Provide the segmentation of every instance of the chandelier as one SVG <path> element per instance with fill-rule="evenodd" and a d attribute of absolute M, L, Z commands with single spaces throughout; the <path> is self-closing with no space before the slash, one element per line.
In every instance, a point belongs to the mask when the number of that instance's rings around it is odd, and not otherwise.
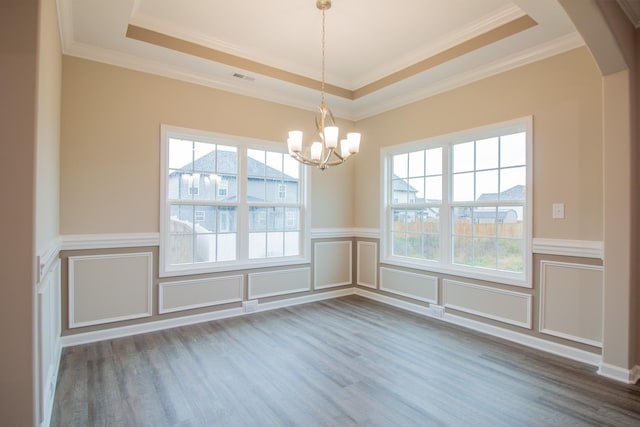
<path fill-rule="evenodd" d="M 325 102 L 325 11 L 331 7 L 331 0 L 316 0 L 316 7 L 322 11 L 322 62 L 320 115 L 315 120 L 316 130 L 313 141 L 308 147 L 303 147 L 302 141 L 303 137 L 303 132 L 299 130 L 293 130 L 288 133 L 288 145 L 289 153 L 293 158 L 306 165 L 315 166 L 322 170 L 344 163 L 350 156 L 359 152 L 360 138 L 360 133 L 347 133 L 346 138 L 339 141 L 339 130 L 335 123 L 333 114 Z"/>

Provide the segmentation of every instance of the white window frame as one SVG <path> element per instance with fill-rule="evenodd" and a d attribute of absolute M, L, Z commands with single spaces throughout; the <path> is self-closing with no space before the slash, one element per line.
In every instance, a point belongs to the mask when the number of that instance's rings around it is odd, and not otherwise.
<path fill-rule="evenodd" d="M 307 167 L 301 167 L 300 172 L 299 198 L 300 202 L 300 254 L 296 256 L 277 257 L 258 259 L 248 259 L 249 204 L 246 200 L 247 188 L 247 149 L 254 149 L 287 153 L 287 148 L 285 144 L 204 131 L 162 124 L 160 143 L 161 147 L 160 178 L 160 228 L 159 277 L 167 277 L 246 269 L 305 264 L 310 262 L 311 245 L 310 236 L 310 211 L 308 207 L 308 198 L 310 182 L 310 175 Z M 168 222 L 170 215 L 170 204 L 167 199 L 169 162 L 168 147 L 170 138 L 187 139 L 238 147 L 238 175 L 237 204 L 237 229 L 237 260 L 180 265 L 169 265 L 168 260 L 169 253 L 166 249 L 169 243 Z"/>
<path fill-rule="evenodd" d="M 529 288 L 532 288 L 532 269 L 533 179 L 533 119 L 531 115 L 522 118 L 422 140 L 381 148 L 381 249 L 381 263 L 458 276 Z M 450 148 L 453 144 L 513 133 L 526 131 L 526 192 L 523 261 L 523 273 L 515 273 L 455 264 L 452 261 L 450 213 L 453 206 L 462 204 L 453 202 L 450 187 L 451 169 Z M 440 260 L 436 261 L 392 255 L 392 228 L 391 207 L 388 196 L 392 193 L 391 182 L 392 166 L 391 161 L 394 155 L 436 147 L 443 147 L 442 193 L 443 199 L 440 209 Z"/>

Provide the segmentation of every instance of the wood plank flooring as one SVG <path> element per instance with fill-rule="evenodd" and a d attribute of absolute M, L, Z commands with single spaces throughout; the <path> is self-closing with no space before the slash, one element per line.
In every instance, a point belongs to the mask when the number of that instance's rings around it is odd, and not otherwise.
<path fill-rule="evenodd" d="M 594 368 L 459 328 L 356 296 L 341 298 L 180 328 L 68 348 L 63 351 L 51 426 L 462 426 L 640 426 L 640 386 L 620 384 L 597 375 Z"/>

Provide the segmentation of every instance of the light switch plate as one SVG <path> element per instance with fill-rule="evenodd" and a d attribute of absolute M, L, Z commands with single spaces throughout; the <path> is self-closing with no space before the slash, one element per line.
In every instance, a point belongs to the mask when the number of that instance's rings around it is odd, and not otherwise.
<path fill-rule="evenodd" d="M 564 203 L 553 203 L 552 206 L 552 218 L 555 219 L 564 219 L 565 217 L 565 208 Z"/>

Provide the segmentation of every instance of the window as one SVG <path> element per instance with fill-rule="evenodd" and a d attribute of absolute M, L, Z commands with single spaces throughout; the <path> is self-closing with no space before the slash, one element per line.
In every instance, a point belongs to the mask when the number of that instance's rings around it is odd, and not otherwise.
<path fill-rule="evenodd" d="M 196 131 L 162 126 L 162 162 L 163 166 L 161 228 L 161 275 L 188 274 L 235 269 L 242 267 L 287 264 L 306 261 L 306 243 L 304 198 L 305 182 L 301 165 L 286 154 L 284 145 L 242 140 L 234 137 L 214 135 Z"/>
<path fill-rule="evenodd" d="M 383 154 L 384 180 L 384 236 L 385 262 L 459 275 L 530 287 L 529 265 L 531 240 L 530 201 L 531 118 L 481 129 L 388 148 Z"/>

